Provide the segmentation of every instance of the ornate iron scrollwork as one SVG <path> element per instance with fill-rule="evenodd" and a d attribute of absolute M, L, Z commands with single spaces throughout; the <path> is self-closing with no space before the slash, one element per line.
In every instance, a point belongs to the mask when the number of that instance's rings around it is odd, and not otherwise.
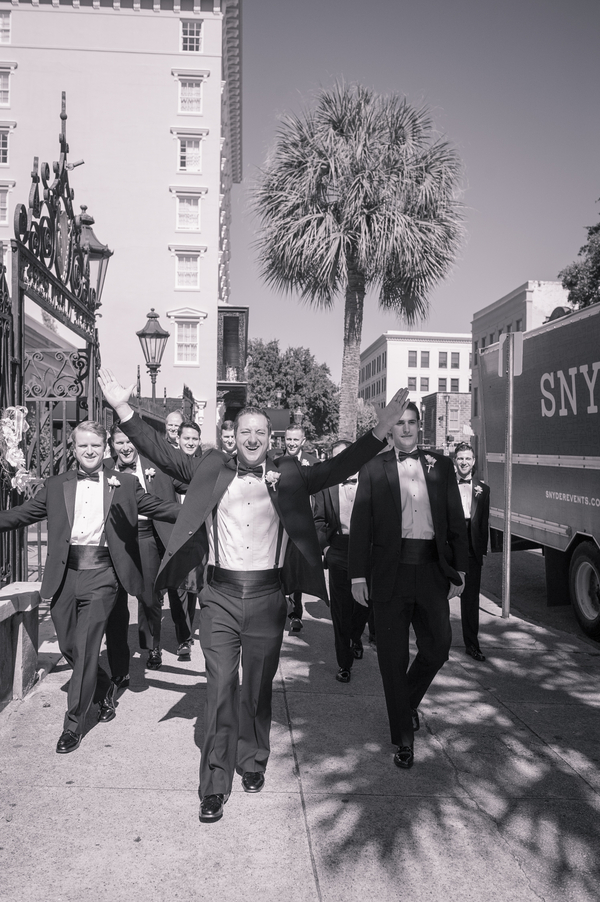
<path fill-rule="evenodd" d="M 81 160 L 74 163 L 66 162 L 69 149 L 66 134 L 66 94 L 62 93 L 60 148 L 59 160 L 54 162 L 52 168 L 54 179 L 50 183 L 51 171 L 48 163 L 39 164 L 39 157 L 34 157 L 28 205 L 18 204 L 15 209 L 14 230 L 16 240 L 26 247 L 40 266 L 34 269 L 45 270 L 75 297 L 81 306 L 78 311 L 79 326 L 85 319 L 84 331 L 91 333 L 94 327 L 96 310 L 100 305 L 96 296 L 96 288 L 90 283 L 90 245 L 81 245 L 82 227 L 95 222 L 82 205 L 81 213 L 76 215 L 73 208 L 74 192 L 69 183 L 69 172 L 85 161 Z M 25 272 L 25 288 L 33 287 L 37 294 L 53 307 L 55 301 L 47 294 L 56 295 L 60 293 L 52 290 L 52 286 L 43 284 L 43 280 L 38 273 Z"/>
<path fill-rule="evenodd" d="M 84 380 L 88 373 L 89 365 L 88 354 L 82 350 L 70 351 L 58 349 L 38 349 L 26 351 L 23 377 L 25 390 L 25 395 L 28 400 L 48 398 L 57 399 L 83 398 L 85 390 Z"/>

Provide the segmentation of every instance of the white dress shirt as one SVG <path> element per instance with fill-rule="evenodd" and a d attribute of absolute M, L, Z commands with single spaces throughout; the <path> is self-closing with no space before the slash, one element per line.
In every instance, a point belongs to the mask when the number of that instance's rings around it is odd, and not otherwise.
<path fill-rule="evenodd" d="M 397 460 L 398 473 L 400 484 L 402 512 L 402 538 L 430 540 L 434 538 L 434 529 L 428 493 L 423 468 L 421 462 L 412 458 L 407 458 L 403 461 Z"/>
<path fill-rule="evenodd" d="M 219 567 L 231 570 L 265 570 L 277 567 L 282 567 L 288 540 L 287 532 L 283 531 L 279 557 L 276 562 L 276 555 L 280 521 L 272 502 L 265 481 L 249 474 L 233 479 L 219 503 L 217 510 L 217 530 L 219 545 Z M 215 564 L 212 512 L 206 520 L 209 542 L 209 564 Z"/>
<path fill-rule="evenodd" d="M 472 481 L 459 483 L 459 488 L 465 519 L 471 519 L 472 490 Z"/>
<path fill-rule="evenodd" d="M 104 528 L 104 472 L 100 469 L 98 482 L 88 479 L 78 480 L 76 490 L 74 516 L 71 534 L 71 545 L 89 545 L 96 546 L 100 545 Z"/>
<path fill-rule="evenodd" d="M 339 489 L 340 526 L 342 535 L 349 535 L 351 516 L 356 494 L 357 483 L 349 483 L 347 484 L 340 484 Z"/>

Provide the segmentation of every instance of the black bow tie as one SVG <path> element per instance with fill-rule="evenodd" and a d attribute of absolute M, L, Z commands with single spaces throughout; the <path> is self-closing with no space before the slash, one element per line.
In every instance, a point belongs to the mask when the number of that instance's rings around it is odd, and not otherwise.
<path fill-rule="evenodd" d="M 400 463 L 408 458 L 416 460 L 420 459 L 418 455 L 418 450 L 415 450 L 409 453 L 401 451 L 397 451 L 397 458 Z"/>
<path fill-rule="evenodd" d="M 237 476 L 241 478 L 244 476 L 249 475 L 258 479 L 262 479 L 263 475 L 263 467 L 262 465 L 251 467 L 245 465 L 241 463 L 238 463 L 237 472 Z"/>
<path fill-rule="evenodd" d="M 343 485 L 353 484 L 357 484 L 357 480 L 358 481 L 356 477 L 355 477 L 344 480 Z"/>
<path fill-rule="evenodd" d="M 79 469 L 77 472 L 77 477 L 78 481 L 85 480 L 89 480 L 99 482 L 99 470 L 92 473 L 88 473 Z"/>
<path fill-rule="evenodd" d="M 119 464 L 119 472 L 131 472 L 135 473 L 136 469 L 136 462 L 126 464 Z"/>
<path fill-rule="evenodd" d="M 467 479 L 463 478 L 459 478 L 459 484 L 471 484 L 472 480 L 469 478 Z"/>

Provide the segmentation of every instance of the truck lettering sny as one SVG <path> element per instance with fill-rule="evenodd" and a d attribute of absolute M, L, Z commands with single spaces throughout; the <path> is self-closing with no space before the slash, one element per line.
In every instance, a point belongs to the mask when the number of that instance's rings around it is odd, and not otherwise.
<path fill-rule="evenodd" d="M 512 548 L 542 548 L 545 558 L 548 605 L 572 604 L 583 631 L 591 637 L 600 640 L 600 304 L 575 313 L 569 313 L 523 335 L 523 372 L 514 378 L 513 459 L 511 534 Z M 490 486 L 492 502 L 490 522 L 493 544 L 503 527 L 505 441 L 507 425 L 505 407 L 506 377 L 498 377 L 498 345 L 479 354 L 482 429 L 478 457 L 484 464 L 484 477 Z"/>

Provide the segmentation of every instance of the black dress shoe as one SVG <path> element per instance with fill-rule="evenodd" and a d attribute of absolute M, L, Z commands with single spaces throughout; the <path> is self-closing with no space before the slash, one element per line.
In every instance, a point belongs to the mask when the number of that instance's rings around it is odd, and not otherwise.
<path fill-rule="evenodd" d="M 363 659 L 364 649 L 363 644 L 361 640 L 357 642 L 352 642 L 352 651 L 355 659 Z"/>
<path fill-rule="evenodd" d="M 242 786 L 245 792 L 250 793 L 257 793 L 261 791 L 265 783 L 265 777 L 264 772 L 245 772 L 242 777 Z"/>
<path fill-rule="evenodd" d="M 161 667 L 162 663 L 162 657 L 161 652 L 159 648 L 154 648 L 149 652 L 149 656 L 146 665 L 147 668 L 153 670 L 157 670 Z"/>
<path fill-rule="evenodd" d="M 221 819 L 223 815 L 223 808 L 227 799 L 224 794 L 210 794 L 201 799 L 199 818 L 200 822 L 206 823 L 216 821 Z"/>
<path fill-rule="evenodd" d="M 177 655 L 179 659 L 185 659 L 189 660 L 191 656 L 191 647 L 189 641 L 185 641 L 180 643 L 177 649 Z"/>
<path fill-rule="evenodd" d="M 482 652 L 474 646 L 467 646 L 464 651 L 475 660 L 481 662 L 485 661 L 486 659 Z"/>
<path fill-rule="evenodd" d="M 411 714 L 413 731 L 416 732 L 420 729 L 420 725 L 418 709 L 411 709 Z"/>
<path fill-rule="evenodd" d="M 414 760 L 413 746 L 399 746 L 394 756 L 394 764 L 398 767 L 404 769 L 409 769 L 413 766 Z"/>
<path fill-rule="evenodd" d="M 82 736 L 70 730 L 65 730 L 60 737 L 57 744 L 56 751 L 57 753 L 62 754 L 70 753 L 78 748 L 80 744 Z"/>
<path fill-rule="evenodd" d="M 301 618 L 294 617 L 290 619 L 290 632 L 299 632 L 303 629 L 303 624 Z"/>
<path fill-rule="evenodd" d="M 117 690 L 116 684 L 112 683 L 105 697 L 100 704 L 100 708 L 98 718 L 98 722 L 103 723 L 111 722 L 116 716 L 116 702 L 115 698 Z"/>
<path fill-rule="evenodd" d="M 351 679 L 351 671 L 347 669 L 340 668 L 336 676 L 336 680 L 343 683 L 349 683 Z"/>

